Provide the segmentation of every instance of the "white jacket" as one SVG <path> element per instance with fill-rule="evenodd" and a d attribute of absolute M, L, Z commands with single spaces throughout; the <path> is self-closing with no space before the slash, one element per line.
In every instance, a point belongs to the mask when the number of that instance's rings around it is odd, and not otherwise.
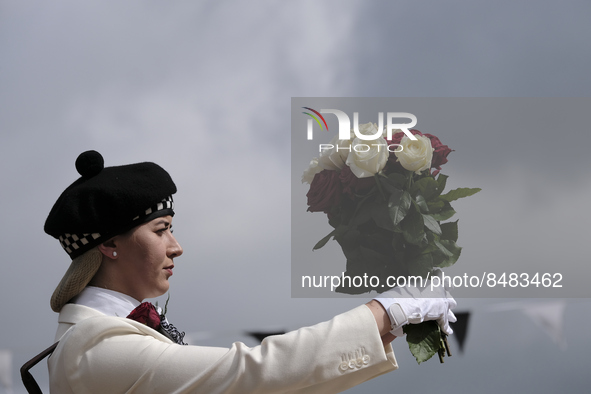
<path fill-rule="evenodd" d="M 156 331 L 142 324 L 126 318 L 107 316 L 91 308 L 74 304 L 66 304 L 60 313 L 58 333 L 61 342 L 48 360 L 51 392 L 61 394 L 104 393 L 208 393 L 320 393 L 324 394 L 340 392 L 372 378 L 398 368 L 391 346 L 383 346 L 373 315 L 365 305 L 339 315 L 329 321 L 281 335 L 267 337 L 260 346 L 250 348 L 238 341 L 229 348 L 177 345 Z"/>

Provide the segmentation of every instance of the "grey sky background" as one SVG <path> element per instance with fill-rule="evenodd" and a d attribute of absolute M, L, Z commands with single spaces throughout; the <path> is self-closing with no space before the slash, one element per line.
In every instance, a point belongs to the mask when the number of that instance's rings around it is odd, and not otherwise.
<path fill-rule="evenodd" d="M 175 234 L 185 250 L 171 279 L 169 318 L 198 344 L 228 346 L 237 339 L 254 346 L 256 342 L 239 334 L 242 330 L 293 329 L 325 320 L 362 302 L 358 299 L 291 299 L 291 97 L 587 97 L 591 88 L 588 16 L 591 8 L 587 2 L 491 2 L 293 1 L 201 1 L 197 2 L 33 1 L 0 0 L 0 175 L 4 225 L 0 231 L 4 272 L 0 277 L 2 326 L 0 348 L 13 350 L 15 393 L 23 392 L 17 373 L 19 365 L 52 343 L 58 316 L 49 309 L 49 297 L 70 262 L 57 241 L 42 232 L 44 220 L 61 191 L 78 177 L 73 163 L 80 152 L 92 148 L 102 153 L 107 166 L 152 160 L 168 170 L 177 184 Z M 515 262 L 515 271 L 535 261 L 560 271 L 564 261 L 587 264 L 588 203 L 591 192 L 586 148 L 591 142 L 588 127 L 575 130 L 561 128 L 513 130 L 500 119 L 485 118 L 499 123 L 498 132 L 484 134 L 476 123 L 464 133 L 427 130 L 455 149 L 444 169 L 456 186 L 480 186 L 484 192 L 457 204 L 463 253 L 458 264 Z M 419 390 L 444 392 L 587 392 L 591 381 L 586 370 L 591 344 L 586 338 L 591 306 L 589 299 L 565 299 L 564 325 L 565 351 L 511 303 L 502 299 L 461 299 L 457 310 L 473 312 L 465 353 L 448 359 L 443 366 L 432 360 L 418 367 L 401 339 L 393 343 L 401 369 L 351 390 L 351 394 Z M 309 214 L 311 232 L 328 233 L 314 223 L 326 223 L 321 214 Z M 35 376 L 46 382 L 46 366 L 36 367 Z M 328 260 L 338 255 L 339 250 L 322 250 Z M 586 101 L 573 113 L 584 114 Z"/>

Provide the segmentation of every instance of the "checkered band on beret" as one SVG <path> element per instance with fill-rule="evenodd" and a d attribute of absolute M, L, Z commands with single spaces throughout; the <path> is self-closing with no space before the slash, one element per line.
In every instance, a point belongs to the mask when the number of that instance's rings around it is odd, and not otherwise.
<path fill-rule="evenodd" d="M 139 215 L 133 218 L 133 221 L 138 220 L 142 217 L 148 216 L 152 215 L 152 214 L 160 211 L 170 209 L 168 210 L 173 210 L 174 208 L 174 204 L 172 196 L 168 196 L 160 202 L 149 208 L 142 214 L 144 215 Z"/>
<path fill-rule="evenodd" d="M 108 234 L 102 235 L 98 233 L 71 234 L 66 233 L 58 237 L 60 243 L 64 250 L 73 258 L 80 255 L 101 243 L 105 242 L 111 237 L 118 234 Z M 158 203 L 147 209 L 139 215 L 133 218 L 128 227 L 131 229 L 157 217 L 166 215 L 167 214 L 174 215 L 174 202 L 172 196 L 168 196 Z"/>
<path fill-rule="evenodd" d="M 84 234 L 80 235 L 72 234 L 65 234 L 59 237 L 59 242 L 66 252 L 70 255 L 75 251 L 85 247 L 87 245 L 101 237 L 100 233 L 94 233 L 90 234 Z"/>

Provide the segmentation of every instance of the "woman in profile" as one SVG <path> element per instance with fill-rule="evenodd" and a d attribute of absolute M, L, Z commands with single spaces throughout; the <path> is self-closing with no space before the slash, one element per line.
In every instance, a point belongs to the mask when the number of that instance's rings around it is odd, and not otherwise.
<path fill-rule="evenodd" d="M 102 155 L 90 150 L 78 156 L 76 167 L 81 176 L 61 194 L 47 218 L 45 231 L 57 239 L 73 261 L 51 297 L 51 308 L 60 315 L 56 338 L 59 343 L 48 360 L 51 393 L 336 393 L 398 368 L 390 343 L 408 321 L 408 317 L 437 320 L 444 331 L 451 333 L 447 321 L 455 321 L 450 308 L 455 306 L 453 299 L 444 297 L 427 302 L 398 298 L 374 300 L 335 317 L 329 321 L 281 335 L 267 337 L 260 346 L 250 348 L 237 342 L 229 348 L 186 346 L 180 333 L 144 299 L 157 297 L 168 291 L 176 260 L 184 252 L 172 233 L 174 211 L 172 196 L 177 189 L 168 173 L 158 165 L 149 162 L 104 168 Z M 231 308 L 225 308 L 223 313 L 232 313 Z"/>

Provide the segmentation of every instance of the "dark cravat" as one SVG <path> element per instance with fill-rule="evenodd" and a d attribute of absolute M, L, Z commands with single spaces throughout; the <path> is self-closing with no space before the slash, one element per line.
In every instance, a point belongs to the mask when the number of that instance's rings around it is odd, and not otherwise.
<path fill-rule="evenodd" d="M 188 345 L 183 341 L 185 334 L 184 332 L 179 332 L 173 325 L 168 322 L 163 314 L 159 314 L 154 305 L 148 302 L 143 302 L 130 313 L 127 317 L 128 318 L 144 324 L 153 329 L 159 332 L 174 342 L 181 345 Z"/>

